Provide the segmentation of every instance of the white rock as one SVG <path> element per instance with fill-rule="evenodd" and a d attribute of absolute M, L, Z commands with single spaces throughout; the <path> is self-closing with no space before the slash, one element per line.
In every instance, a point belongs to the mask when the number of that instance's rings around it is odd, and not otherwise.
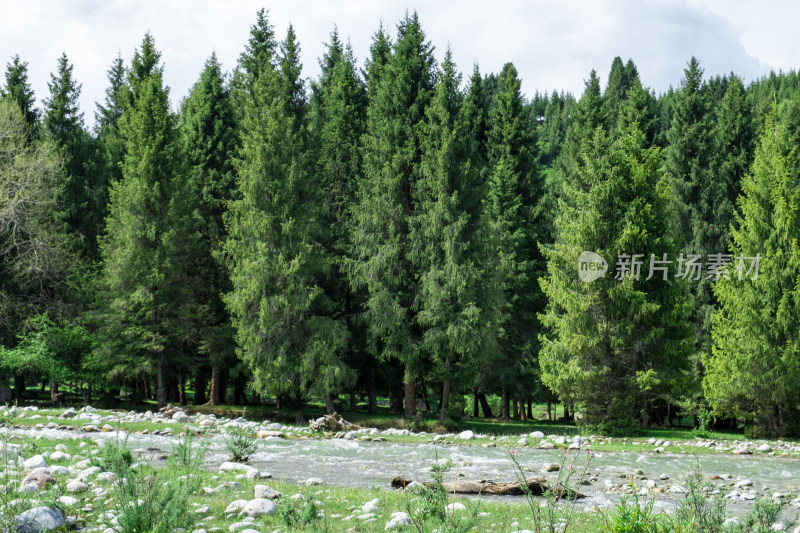
<path fill-rule="evenodd" d="M 547 440 L 542 440 L 539 445 L 540 450 L 541 449 L 553 449 L 557 446 L 551 442 Z"/>
<path fill-rule="evenodd" d="M 270 500 L 262 498 L 257 498 L 247 503 L 241 510 L 240 515 L 245 515 L 249 517 L 255 517 L 274 514 L 277 508 L 276 504 Z"/>
<path fill-rule="evenodd" d="M 312 486 L 321 485 L 324 483 L 322 479 L 316 477 L 312 477 L 307 479 L 304 483 L 307 486 Z"/>
<path fill-rule="evenodd" d="M 60 505 L 67 507 L 76 506 L 80 501 L 74 497 L 65 495 L 58 498 L 57 501 Z"/>
<path fill-rule="evenodd" d="M 237 531 L 249 529 L 257 529 L 258 526 L 254 523 L 250 522 L 237 522 L 232 524 L 228 527 L 229 532 L 233 533 Z"/>
<path fill-rule="evenodd" d="M 181 411 L 177 411 L 172 415 L 172 419 L 178 422 L 179 423 L 184 423 L 189 422 L 190 418 L 186 413 Z"/>
<path fill-rule="evenodd" d="M 471 440 L 475 438 L 474 432 L 470 430 L 466 430 L 459 433 L 456 437 L 457 439 L 464 440 Z"/>
<path fill-rule="evenodd" d="M 256 485 L 254 489 L 254 498 L 259 499 L 263 498 L 264 499 L 274 500 L 281 497 L 281 493 L 274 489 L 266 485 Z"/>
<path fill-rule="evenodd" d="M 380 500 L 376 498 L 372 500 L 365 503 L 362 507 L 362 511 L 366 513 L 379 513 L 379 509 L 378 504 Z"/>
<path fill-rule="evenodd" d="M 40 533 L 44 531 L 49 531 L 64 525 L 64 518 L 62 513 L 59 509 L 42 506 L 28 510 L 17 516 L 17 529 L 18 533 Z"/>
<path fill-rule="evenodd" d="M 225 508 L 225 514 L 238 513 L 247 505 L 248 501 L 241 499 L 240 500 L 236 500 L 231 503 Z"/>
<path fill-rule="evenodd" d="M 545 436 L 543 432 L 539 431 L 534 431 L 529 434 L 530 437 L 536 439 L 543 439 Z"/>
<path fill-rule="evenodd" d="M 554 442 L 558 445 L 564 445 L 566 442 L 566 440 L 564 436 L 560 436 L 556 438 Z"/>
<path fill-rule="evenodd" d="M 772 447 L 768 444 L 764 443 L 757 447 L 757 451 L 762 452 L 768 452 L 772 451 Z"/>
<path fill-rule="evenodd" d="M 407 513 L 403 512 L 397 512 L 392 514 L 391 520 L 385 524 L 385 530 L 392 530 L 397 528 L 411 525 L 411 521 L 410 517 Z"/>
<path fill-rule="evenodd" d="M 52 453 L 51 453 L 49 457 L 50 460 L 53 461 L 69 460 L 71 457 L 70 455 L 65 453 L 61 451 L 56 451 Z"/>
<path fill-rule="evenodd" d="M 67 492 L 74 493 L 78 493 L 87 491 L 89 487 L 86 483 L 76 480 L 74 480 L 67 483 L 66 488 Z"/>
<path fill-rule="evenodd" d="M 28 459 L 23 462 L 23 467 L 27 470 L 32 470 L 38 468 L 47 467 L 47 463 L 42 455 L 35 455 Z"/>
<path fill-rule="evenodd" d="M 446 513 L 451 514 L 452 514 L 457 511 L 462 511 L 466 510 L 466 509 L 465 505 L 459 502 L 454 502 L 447 505 L 446 505 L 445 509 Z"/>
<path fill-rule="evenodd" d="M 245 473 L 252 472 L 257 472 L 258 470 L 254 467 L 250 465 L 228 461 L 224 461 L 219 467 L 219 472 L 225 472 L 240 471 Z"/>
<path fill-rule="evenodd" d="M 745 479 L 738 482 L 734 485 L 737 488 L 748 487 L 753 485 L 753 481 L 746 479 Z"/>

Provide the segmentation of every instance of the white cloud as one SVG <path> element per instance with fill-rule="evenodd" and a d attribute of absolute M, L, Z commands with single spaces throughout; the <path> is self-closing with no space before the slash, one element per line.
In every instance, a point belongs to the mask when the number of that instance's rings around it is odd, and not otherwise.
<path fill-rule="evenodd" d="M 718 0 L 574 1 L 565 2 L 497 0 L 489 4 L 477 0 L 425 2 L 350 0 L 341 1 L 317 0 L 303 2 L 275 1 L 266 4 L 279 38 L 285 35 L 287 24 L 294 23 L 303 51 L 304 74 L 311 78 L 318 73 L 317 60 L 335 23 L 343 37 L 350 37 L 356 54 L 361 61 L 368 55 L 370 41 L 381 20 L 392 32 L 405 11 L 416 9 L 440 59 L 446 46 L 451 44 L 456 62 L 466 74 L 477 61 L 483 72 L 498 71 L 507 60 L 518 66 L 525 91 L 563 89 L 579 94 L 591 68 L 596 69 L 604 82 L 613 57 L 633 58 L 645 83 L 660 92 L 679 83 L 685 64 L 692 55 L 698 57 L 708 76 L 734 71 L 750 80 L 776 69 L 793 68 L 800 54 L 800 42 L 792 27 L 800 8 L 789 2 L 774 2 L 755 10 L 743 1 Z M 166 2 L 143 0 L 78 0 L 74 1 L 6 2 L 0 10 L 0 58 L 6 61 L 16 53 L 29 63 L 30 78 L 40 104 L 47 91 L 46 80 L 63 50 L 75 65 L 75 76 L 83 85 L 81 104 L 89 124 L 93 122 L 94 102 L 101 101 L 107 84 L 105 74 L 114 57 L 120 52 L 127 63 L 146 30 L 152 31 L 164 59 L 166 82 L 171 86 L 173 105 L 186 95 L 210 53 L 215 50 L 226 69 L 233 69 L 261 3 L 248 0 L 181 0 Z"/>

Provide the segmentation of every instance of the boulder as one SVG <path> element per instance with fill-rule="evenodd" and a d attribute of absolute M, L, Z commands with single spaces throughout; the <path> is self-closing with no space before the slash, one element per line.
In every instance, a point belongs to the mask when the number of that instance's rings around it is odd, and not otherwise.
<path fill-rule="evenodd" d="M 230 525 L 228 529 L 230 533 L 234 533 L 238 531 L 250 529 L 258 530 L 258 526 L 252 522 L 237 522 Z"/>
<path fill-rule="evenodd" d="M 391 530 L 408 526 L 412 526 L 410 517 L 407 513 L 403 512 L 396 512 L 391 515 L 391 520 L 385 524 L 385 530 Z"/>
<path fill-rule="evenodd" d="M 465 505 L 459 502 L 454 502 L 447 505 L 446 504 L 445 511 L 446 513 L 451 514 L 455 513 L 457 511 L 462 511 L 466 510 L 466 509 Z"/>
<path fill-rule="evenodd" d="M 233 462 L 229 461 L 224 461 L 219 467 L 219 472 L 223 472 L 240 471 L 246 473 L 253 471 L 258 471 L 255 467 L 242 463 Z"/>
<path fill-rule="evenodd" d="M 64 518 L 62 513 L 59 509 L 50 507 L 43 506 L 34 508 L 24 512 L 17 516 L 17 533 L 39 533 L 52 530 L 64 526 Z"/>
<path fill-rule="evenodd" d="M 307 479 L 304 483 L 307 486 L 314 486 L 321 485 L 324 483 L 322 479 L 314 477 L 312 477 Z"/>
<path fill-rule="evenodd" d="M 256 485 L 254 489 L 254 498 L 259 499 L 266 499 L 273 500 L 281 498 L 281 493 L 270 487 L 266 485 Z"/>
<path fill-rule="evenodd" d="M 379 513 L 379 509 L 378 504 L 380 500 L 376 498 L 372 500 L 365 503 L 362 507 L 362 511 L 366 513 Z"/>
<path fill-rule="evenodd" d="M 7 384 L 2 384 L 0 387 L 0 404 L 5 404 L 10 403 L 13 399 L 13 395 L 12 390 Z"/>
<path fill-rule="evenodd" d="M 466 430 L 459 433 L 456 437 L 457 439 L 464 440 L 471 440 L 475 438 L 474 432 L 470 430 Z"/>
<path fill-rule="evenodd" d="M 23 462 L 23 468 L 26 470 L 33 470 L 39 468 L 47 467 L 47 463 L 42 455 L 36 455 L 28 459 Z"/>
<path fill-rule="evenodd" d="M 231 503 L 225 508 L 225 514 L 238 513 L 247 505 L 248 501 L 241 499 L 240 500 L 236 500 Z"/>
<path fill-rule="evenodd" d="M 275 438 L 285 438 L 285 434 L 281 431 L 267 430 L 259 430 L 256 435 L 258 439 Z"/>
<path fill-rule="evenodd" d="M 27 475 L 22 481 L 21 485 L 34 484 L 40 489 L 44 489 L 46 485 L 56 484 L 56 481 L 50 475 L 49 469 L 45 468 L 38 468 Z"/>
<path fill-rule="evenodd" d="M 72 493 L 79 493 L 87 491 L 89 487 L 86 483 L 78 480 L 74 480 L 67 483 L 66 488 L 67 492 Z"/>
<path fill-rule="evenodd" d="M 171 418 L 179 423 L 185 423 L 190 421 L 190 419 L 189 415 L 182 411 L 176 411 L 172 416 Z"/>
<path fill-rule="evenodd" d="M 241 510 L 240 515 L 244 515 L 250 517 L 256 517 L 274 514 L 278 506 L 273 501 L 262 498 L 257 498 L 247 503 Z"/>
<path fill-rule="evenodd" d="M 536 439 L 543 439 L 545 436 L 543 432 L 539 431 L 534 431 L 529 434 L 530 437 Z"/>

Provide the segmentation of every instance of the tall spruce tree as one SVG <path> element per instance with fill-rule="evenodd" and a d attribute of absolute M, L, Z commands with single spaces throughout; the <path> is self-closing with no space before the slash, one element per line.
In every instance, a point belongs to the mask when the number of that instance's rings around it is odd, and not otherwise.
<path fill-rule="evenodd" d="M 313 85 L 312 118 L 316 159 L 316 172 L 320 196 L 318 216 L 320 233 L 318 239 L 331 266 L 324 281 L 324 288 L 333 300 L 338 318 L 345 321 L 349 331 L 349 342 L 345 356 L 346 365 L 365 378 L 374 371 L 372 362 L 365 352 L 364 326 L 359 319 L 361 297 L 351 289 L 345 270 L 345 260 L 350 252 L 350 235 L 348 230 L 356 197 L 357 181 L 361 171 L 360 139 L 364 132 L 366 115 L 366 87 L 358 75 L 351 47 L 343 44 L 335 29 L 331 35 L 327 51 L 320 61 L 321 73 L 319 81 Z M 326 408 L 332 412 L 334 408 L 332 399 L 334 391 L 323 391 Z M 351 383 L 351 410 L 355 408 L 355 389 Z M 376 397 L 370 395 L 370 407 L 377 408 Z"/>
<path fill-rule="evenodd" d="M 68 230 L 75 238 L 77 247 L 87 257 L 98 258 L 97 232 L 100 222 L 93 200 L 96 186 L 88 172 L 89 159 L 92 149 L 92 139 L 84 129 L 83 116 L 78 107 L 78 103 L 81 87 L 73 78 L 73 68 L 66 55 L 62 54 L 59 58 L 57 72 L 52 74 L 49 84 L 50 95 L 44 102 L 44 115 L 42 123 L 42 132 L 57 146 L 63 162 L 65 176 L 64 195 L 61 201 Z"/>
<path fill-rule="evenodd" d="M 220 246 L 226 235 L 223 218 L 227 205 L 234 197 L 235 188 L 233 162 L 237 147 L 237 133 L 231 100 L 217 56 L 213 53 L 181 109 L 181 128 L 183 145 L 187 160 L 190 185 L 197 198 L 200 238 L 200 247 L 194 275 L 199 281 L 197 298 L 207 307 L 208 313 L 200 326 L 198 351 L 202 358 L 197 364 L 195 375 L 197 385 L 195 403 L 204 403 L 208 369 L 212 368 L 213 389 L 208 397 L 209 404 L 215 405 L 223 402 L 224 398 L 219 376 L 220 368 L 235 361 L 233 330 L 229 314 L 222 299 L 222 294 L 230 290 L 230 282 L 220 256 Z"/>
<path fill-rule="evenodd" d="M 583 144 L 572 179 L 566 182 L 557 222 L 557 239 L 555 245 L 544 249 L 548 273 L 540 282 L 548 298 L 547 311 L 540 317 L 549 331 L 541 336 L 542 347 L 539 356 L 543 382 L 565 402 L 582 403 L 585 414 L 585 423 L 608 432 L 627 432 L 635 428 L 649 403 L 660 394 L 668 394 L 681 384 L 681 377 L 687 366 L 687 355 L 691 347 L 691 333 L 685 320 L 689 309 L 683 280 L 675 277 L 674 267 L 665 277 L 659 270 L 648 280 L 648 265 L 636 276 L 636 267 L 623 269 L 625 254 L 643 254 L 639 261 L 673 259 L 676 251 L 669 189 L 663 174 L 661 149 L 646 148 L 644 136 L 633 123 L 624 135 L 611 140 L 599 126 L 590 140 Z M 587 283 L 579 278 L 579 258 L 584 251 L 596 252 L 608 262 L 609 272 L 603 277 Z"/>
<path fill-rule="evenodd" d="M 416 374 L 422 353 L 420 349 L 421 333 L 416 321 L 415 299 L 418 289 L 417 272 L 410 257 L 418 243 L 413 242 L 409 222 L 416 209 L 413 192 L 421 173 L 421 157 L 420 138 L 424 125 L 425 109 L 430 99 L 434 81 L 432 46 L 427 41 L 416 13 L 404 18 L 399 25 L 391 57 L 386 65 L 375 70 L 376 62 L 372 62 L 368 86 L 370 91 L 363 151 L 363 177 L 360 181 L 358 214 L 353 222 L 353 258 L 350 264 L 349 275 L 355 288 L 367 290 L 365 309 L 368 320 L 373 353 L 384 360 L 398 359 L 404 367 L 404 413 L 407 418 L 416 415 Z M 378 88 L 374 87 L 372 76 L 379 72 Z"/>
<path fill-rule="evenodd" d="M 40 114 L 39 110 L 35 106 L 35 96 L 28 79 L 28 63 L 21 60 L 19 56 L 15 55 L 7 65 L 5 75 L 5 85 L 2 92 L 3 97 L 11 100 L 18 106 L 29 129 L 29 137 L 36 137 L 38 133 Z"/>
<path fill-rule="evenodd" d="M 410 257 L 418 272 L 419 285 L 416 298 L 417 320 L 422 331 L 422 349 L 432 357 L 439 379 L 443 384 L 439 413 L 440 420 L 450 424 L 457 423 L 463 418 L 465 385 L 474 380 L 471 370 L 480 345 L 480 311 L 477 306 L 478 270 L 475 265 L 474 221 L 479 215 L 476 205 L 470 202 L 470 192 L 479 187 L 477 168 L 473 165 L 475 144 L 471 138 L 472 119 L 459 87 L 461 78 L 448 50 L 438 72 L 434 92 L 426 111 L 426 120 L 421 139 L 421 171 L 413 191 L 415 210 L 410 220 L 411 240 L 416 244 Z"/>
<path fill-rule="evenodd" d="M 195 277 L 188 275 L 196 257 L 197 241 L 192 214 L 194 197 L 186 179 L 175 118 L 169 111 L 168 90 L 163 84 L 160 57 L 151 35 L 147 34 L 132 60 L 128 82 L 130 93 L 120 121 L 125 144 L 125 153 L 121 180 L 113 185 L 106 233 L 101 244 L 106 300 L 101 348 L 97 363 L 117 379 L 155 375 L 158 404 L 163 407 L 168 401 L 168 381 L 179 372 L 186 372 L 197 320 L 205 314 L 204 305 L 196 300 Z"/>
<path fill-rule="evenodd" d="M 297 420 L 304 419 L 302 403 L 309 393 L 330 390 L 349 377 L 342 359 L 348 336 L 347 327 L 335 315 L 333 303 L 319 282 L 330 265 L 314 240 L 318 233 L 316 211 L 318 190 L 312 176 L 305 117 L 307 101 L 300 77 L 299 47 L 290 28 L 274 64 L 267 53 L 257 66 L 258 75 L 252 78 L 252 93 L 244 100 L 241 151 L 237 166 L 238 198 L 232 203 L 226 221 L 228 236 L 224 247 L 233 289 L 225 297 L 233 318 L 240 355 L 252 371 L 258 391 L 276 393 L 294 407 Z M 254 32 L 264 27 L 260 18 Z"/>
<path fill-rule="evenodd" d="M 797 386 L 800 375 L 800 324 L 796 310 L 800 304 L 800 256 L 797 245 L 800 234 L 800 221 L 796 207 L 800 199 L 800 177 L 790 161 L 797 157 L 794 145 L 788 143 L 785 127 L 777 121 L 774 103 L 766 118 L 751 171 L 742 181 L 742 192 L 730 249 L 732 262 L 727 274 L 715 283 L 714 292 L 720 306 L 713 312 L 713 351 L 704 357 L 706 373 L 703 383 L 706 398 L 717 413 L 746 419 L 747 433 L 755 437 L 795 436 L 800 434 L 800 390 Z M 761 258 L 757 266 L 751 258 Z"/>

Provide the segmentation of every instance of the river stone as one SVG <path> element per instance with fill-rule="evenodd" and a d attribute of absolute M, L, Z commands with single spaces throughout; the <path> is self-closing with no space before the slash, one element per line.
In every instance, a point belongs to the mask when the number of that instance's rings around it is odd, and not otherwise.
<path fill-rule="evenodd" d="M 566 439 L 564 436 L 560 436 L 556 438 L 554 442 L 558 445 L 563 445 L 566 443 Z"/>
<path fill-rule="evenodd" d="M 182 411 L 178 411 L 173 414 L 171 418 L 179 423 L 185 423 L 190 421 L 190 417 L 184 412 Z"/>
<path fill-rule="evenodd" d="M 448 504 L 445 508 L 445 512 L 449 514 L 452 514 L 457 511 L 462 511 L 466 510 L 466 509 L 465 505 L 459 502 L 455 502 Z"/>
<path fill-rule="evenodd" d="M 379 509 L 378 504 L 380 500 L 376 498 L 372 500 L 365 503 L 362 507 L 362 511 L 366 513 L 379 513 Z"/>
<path fill-rule="evenodd" d="M 475 438 L 474 432 L 470 430 L 464 430 L 455 437 L 461 440 L 471 440 Z"/>
<path fill-rule="evenodd" d="M 410 517 L 407 513 L 403 512 L 396 512 L 391 515 L 391 520 L 385 524 L 385 530 L 390 530 L 400 528 L 411 525 L 411 521 Z"/>
<path fill-rule="evenodd" d="M 23 466 L 25 470 L 33 470 L 39 468 L 47 467 L 47 463 L 42 455 L 35 455 L 28 459 L 23 462 Z"/>
<path fill-rule="evenodd" d="M 234 501 L 227 506 L 225 510 L 225 514 L 238 513 L 246 506 L 248 502 L 247 500 L 240 499 Z"/>
<path fill-rule="evenodd" d="M 233 533 L 237 531 L 249 529 L 257 529 L 258 526 L 252 522 L 237 522 L 232 524 L 228 527 L 229 532 Z"/>
<path fill-rule="evenodd" d="M 557 463 L 553 463 L 545 466 L 544 471 L 547 472 L 556 472 L 560 470 L 560 465 Z"/>
<path fill-rule="evenodd" d="M 56 481 L 50 476 L 50 472 L 48 468 L 39 467 L 31 472 L 23 479 L 21 484 L 24 485 L 31 483 L 36 484 L 39 489 L 43 489 L 46 485 L 55 483 Z"/>
<path fill-rule="evenodd" d="M 280 492 L 266 485 L 256 485 L 254 489 L 254 498 L 259 499 L 266 499 L 273 500 L 278 499 L 282 496 Z"/>
<path fill-rule="evenodd" d="M 312 477 L 307 479 L 304 483 L 307 486 L 312 486 L 321 485 L 324 483 L 322 479 L 316 477 Z"/>
<path fill-rule="evenodd" d="M 74 493 L 78 493 L 87 491 L 89 487 L 86 483 L 78 480 L 74 480 L 67 483 L 66 488 L 67 492 Z"/>
<path fill-rule="evenodd" d="M 772 451 L 772 447 L 768 444 L 765 443 L 758 446 L 757 451 L 760 452 L 768 452 Z"/>
<path fill-rule="evenodd" d="M 731 454 L 738 455 L 748 455 L 752 453 L 750 449 L 748 447 L 744 446 L 745 447 L 740 447 L 733 450 Z"/>
<path fill-rule="evenodd" d="M 28 510 L 17 516 L 17 533 L 39 533 L 55 529 L 64 525 L 64 518 L 62 512 L 56 508 L 42 506 Z"/>
<path fill-rule="evenodd" d="M 240 471 L 244 473 L 247 473 L 252 471 L 257 472 L 258 470 L 254 467 L 250 465 L 228 461 L 224 461 L 219 467 L 219 472 L 223 472 Z"/>
<path fill-rule="evenodd" d="M 530 437 L 536 439 L 543 439 L 545 436 L 543 432 L 539 431 L 534 431 L 529 434 Z"/>
<path fill-rule="evenodd" d="M 56 451 L 52 453 L 51 453 L 49 457 L 51 461 L 57 461 L 68 460 L 72 457 L 70 455 L 61 451 Z"/>
<path fill-rule="evenodd" d="M 738 482 L 734 485 L 737 488 L 748 487 L 753 485 L 753 481 L 746 479 L 745 479 Z"/>
<path fill-rule="evenodd" d="M 255 517 L 274 514 L 277 508 L 276 504 L 270 500 L 262 498 L 257 498 L 247 503 L 241 510 L 240 515 L 245 515 L 249 517 Z"/>
<path fill-rule="evenodd" d="M 542 440 L 538 448 L 547 450 L 552 449 L 553 449 L 557 446 L 551 442 L 546 440 Z"/>
<path fill-rule="evenodd" d="M 71 507 L 77 505 L 80 501 L 76 498 L 71 496 L 65 495 L 58 498 L 57 501 L 60 505 L 67 507 Z"/>
<path fill-rule="evenodd" d="M 271 430 L 266 429 L 264 430 L 259 430 L 256 435 L 258 439 L 277 438 L 285 438 L 285 434 L 281 431 Z"/>
<path fill-rule="evenodd" d="M 75 417 L 77 415 L 77 411 L 73 408 L 68 408 L 68 409 L 61 413 L 58 418 L 61 419 L 67 419 Z"/>

